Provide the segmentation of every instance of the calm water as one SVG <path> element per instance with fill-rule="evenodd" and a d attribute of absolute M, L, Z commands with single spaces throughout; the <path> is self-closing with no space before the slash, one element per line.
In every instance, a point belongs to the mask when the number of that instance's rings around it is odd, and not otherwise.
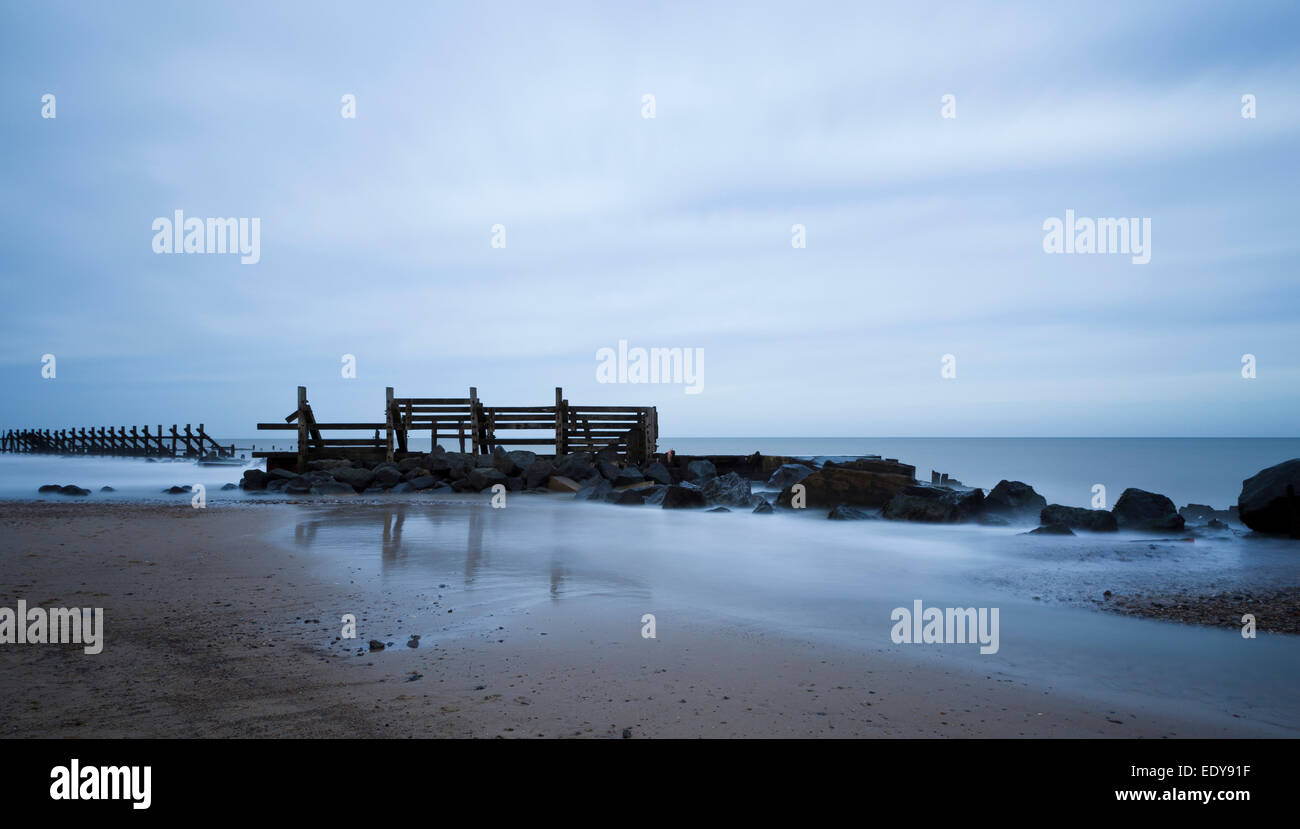
<path fill-rule="evenodd" d="M 1027 482 L 1052 503 L 1089 507 L 1095 483 L 1106 486 L 1107 506 L 1111 506 L 1127 486 L 1167 494 L 1176 504 L 1201 503 L 1223 508 L 1236 503 L 1243 480 L 1264 468 L 1300 456 L 1300 438 L 1250 439 L 1173 438 L 1091 439 L 1065 438 L 1021 439 L 1005 438 L 667 438 L 660 440 L 660 450 L 674 449 L 681 454 L 707 454 L 830 455 L 878 454 L 914 465 L 921 480 L 927 480 L 932 469 L 987 490 L 1003 478 Z M 138 461 L 0 455 L 0 498 L 34 497 L 36 488 L 45 483 L 74 483 L 94 490 L 108 483 L 121 491 L 120 497 L 155 495 L 159 489 L 176 484 L 203 483 L 209 491 L 241 476 L 240 470 L 200 468 L 190 463 L 149 463 Z M 245 447 L 271 448 L 271 440 L 221 439 Z M 294 444 L 277 441 L 277 449 L 291 449 Z M 428 448 L 426 442 L 413 441 L 416 448 Z"/>

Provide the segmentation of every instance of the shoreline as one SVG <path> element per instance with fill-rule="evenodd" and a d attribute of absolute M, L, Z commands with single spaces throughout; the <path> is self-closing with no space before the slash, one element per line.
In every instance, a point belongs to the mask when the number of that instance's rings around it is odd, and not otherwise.
<path fill-rule="evenodd" d="M 309 516 L 331 527 L 329 510 L 271 503 L 195 511 L 187 505 L 1 503 L 0 518 L 8 543 L 9 590 L 35 604 L 105 607 L 107 646 L 100 656 L 85 656 L 69 645 L 0 648 L 4 691 L 13 704 L 0 723 L 0 737 L 128 736 L 294 736 L 623 737 L 701 737 L 705 736 L 1078 737 L 1294 736 L 1295 728 L 1253 719 L 1245 710 L 1213 720 L 1074 695 L 993 671 L 907 658 L 883 649 L 849 648 L 701 616 L 644 641 L 609 597 L 596 594 L 532 604 L 486 602 L 452 583 L 426 596 L 414 621 L 415 601 L 389 573 L 279 543 Z M 343 646 L 330 619 L 341 608 L 357 608 L 358 640 Z M 371 653 L 363 643 L 377 634 L 395 646 Z M 410 633 L 421 633 L 420 648 L 404 647 Z M 350 510 L 385 512 L 385 506 L 351 505 Z"/>

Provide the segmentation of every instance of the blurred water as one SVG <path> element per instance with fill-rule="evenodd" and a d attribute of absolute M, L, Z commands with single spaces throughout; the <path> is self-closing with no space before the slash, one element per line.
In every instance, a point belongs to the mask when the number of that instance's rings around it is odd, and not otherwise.
<path fill-rule="evenodd" d="M 490 509 L 482 499 L 444 499 L 434 504 L 312 509 L 282 539 L 283 544 L 314 553 L 322 576 L 380 594 L 395 607 L 412 609 L 442 585 L 456 591 L 457 623 L 468 624 L 473 611 L 502 615 L 564 603 L 593 609 L 613 607 L 632 624 L 645 612 L 656 613 L 660 637 L 675 627 L 717 621 L 747 629 L 824 641 L 1033 681 L 1064 691 L 1155 705 L 1213 719 L 1237 713 L 1290 730 L 1300 729 L 1300 637 L 1270 634 L 1246 641 L 1238 631 L 1187 626 L 1105 614 L 1090 608 L 1106 588 L 1116 592 L 1300 584 L 1300 542 L 1279 539 L 1163 541 L 1121 533 L 1100 538 L 1020 536 L 1005 528 L 827 521 L 819 515 L 682 512 L 570 503 L 545 495 L 512 495 L 507 509 Z M 984 656 L 972 645 L 895 645 L 890 638 L 892 608 L 909 607 L 918 598 L 927 606 L 1000 608 L 1000 650 Z"/>

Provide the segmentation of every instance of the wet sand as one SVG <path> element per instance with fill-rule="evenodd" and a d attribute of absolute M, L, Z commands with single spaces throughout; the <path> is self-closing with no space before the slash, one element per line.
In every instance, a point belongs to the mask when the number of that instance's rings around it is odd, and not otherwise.
<path fill-rule="evenodd" d="M 661 617 L 657 639 L 646 639 L 616 590 L 595 589 L 558 601 L 520 602 L 465 588 L 470 581 L 422 584 L 362 556 L 341 562 L 307 543 L 278 543 L 334 522 L 338 514 L 300 505 L 232 503 L 197 511 L 184 504 L 0 503 L 2 603 L 104 608 L 106 645 L 97 657 L 65 645 L 0 645 L 0 736 L 9 737 L 1003 737 L 1109 737 L 1294 736 L 1294 728 L 1225 710 L 1220 717 L 1195 716 L 1149 705 L 1063 692 L 1046 682 L 955 661 L 949 665 L 906 658 L 885 648 L 843 646 L 705 614 Z M 354 503 L 340 509 L 382 522 L 390 541 L 392 508 Z M 357 615 L 358 639 L 337 641 L 344 612 Z M 394 643 L 380 652 L 368 650 L 370 638 Z M 405 647 L 410 634 L 420 634 L 419 648 Z"/>

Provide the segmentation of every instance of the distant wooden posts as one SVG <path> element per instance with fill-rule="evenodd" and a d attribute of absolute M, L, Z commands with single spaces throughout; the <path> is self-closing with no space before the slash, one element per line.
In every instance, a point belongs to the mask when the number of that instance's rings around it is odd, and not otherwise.
<path fill-rule="evenodd" d="M 0 434 L 0 453 L 91 455 L 119 457 L 235 457 L 235 445 L 223 446 L 206 433 L 205 426 L 201 422 L 196 433 L 190 424 L 186 424 L 184 434 L 179 433 L 177 425 L 172 426 L 170 448 L 163 442 L 164 432 L 160 424 L 156 434 L 151 434 L 149 427 L 126 426 L 92 427 L 75 427 L 56 429 L 9 429 Z M 183 451 L 178 445 L 181 441 L 184 445 Z"/>

